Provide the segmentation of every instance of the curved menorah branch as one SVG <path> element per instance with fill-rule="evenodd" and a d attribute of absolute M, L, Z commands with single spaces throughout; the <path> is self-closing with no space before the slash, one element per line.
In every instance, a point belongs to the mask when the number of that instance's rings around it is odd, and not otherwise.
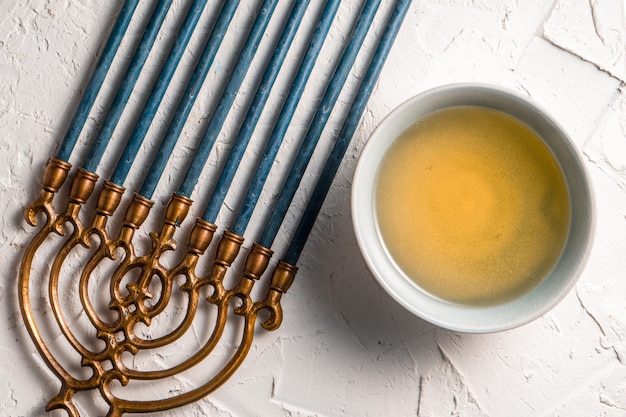
<path fill-rule="evenodd" d="M 194 354 L 184 361 L 167 369 L 155 371 L 141 371 L 127 368 L 121 363 L 120 368 L 129 379 L 140 380 L 159 380 L 174 376 L 191 368 L 198 364 L 208 357 L 217 345 L 223 333 L 227 321 L 228 305 L 229 300 L 225 298 L 218 303 L 217 308 L 217 314 L 211 335 L 201 348 Z M 159 342 L 165 342 L 165 338 Z M 182 329 L 176 329 L 179 331 Z"/>
<path fill-rule="evenodd" d="M 96 210 L 96 214 L 90 227 L 85 230 L 83 239 L 87 245 L 92 236 L 97 236 L 99 244 L 94 253 L 87 261 L 81 273 L 79 284 L 79 293 L 83 309 L 92 324 L 98 331 L 98 337 L 107 342 L 107 337 L 105 331 L 112 332 L 115 326 L 100 319 L 90 300 L 89 291 L 89 284 L 90 278 L 96 267 L 105 259 L 115 259 L 116 256 L 117 242 L 112 240 L 107 232 L 106 227 L 108 219 L 118 208 L 125 189 L 106 180 L 103 187 L 99 195 Z"/>
<path fill-rule="evenodd" d="M 71 330 L 69 325 L 63 314 L 59 297 L 59 283 L 62 267 L 68 256 L 75 247 L 81 244 L 86 247 L 90 246 L 89 240 L 85 238 L 85 228 L 79 218 L 79 214 L 81 207 L 87 200 L 93 191 L 98 177 L 94 174 L 80 169 L 73 183 L 66 212 L 58 217 L 56 223 L 58 228 L 62 228 L 66 225 L 70 225 L 72 230 L 70 235 L 58 252 L 53 261 L 50 272 L 48 289 L 51 308 L 57 323 L 59 327 L 68 341 L 79 354 L 84 357 L 94 355 L 94 352 L 89 351 L 84 345 L 80 343 Z"/>
<path fill-rule="evenodd" d="M 136 231 L 145 221 L 154 203 L 150 200 L 135 193 L 126 211 L 122 228 L 119 235 L 118 239 L 110 243 L 110 251 L 104 254 L 110 259 L 115 259 L 116 251 L 120 248 L 124 250 L 125 255 L 117 270 L 123 269 L 137 259 L 135 255 L 134 246 L 132 241 Z M 109 308 L 118 313 L 118 320 L 109 326 L 102 323 L 98 327 L 101 331 L 113 333 L 119 331 L 124 322 L 124 318 L 128 316 L 129 311 L 124 301 L 125 297 L 122 293 L 120 288 L 124 274 L 113 274 L 109 287 L 109 295 L 110 297 Z M 98 266 L 95 259 L 92 268 Z"/>
<path fill-rule="evenodd" d="M 66 179 L 71 164 L 55 158 L 51 158 L 45 171 L 42 189 L 39 197 L 25 210 L 25 218 L 33 226 L 37 226 L 36 214 L 44 213 L 46 221 L 26 249 L 18 273 L 18 285 L 20 309 L 26 328 L 38 351 L 50 369 L 62 383 L 59 394 L 52 398 L 48 404 L 45 410 L 63 409 L 72 417 L 79 417 L 78 411 L 72 402 L 73 393 L 82 389 L 93 389 L 97 387 L 96 368 L 92 377 L 88 380 L 82 381 L 71 376 L 66 370 L 56 359 L 45 343 L 35 320 L 30 299 L 30 280 L 34 257 L 43 243 L 47 240 L 50 235 L 57 234 L 63 235 L 64 231 L 62 225 L 64 216 L 56 213 L 52 203 L 54 197 Z"/>
<path fill-rule="evenodd" d="M 101 319 L 92 304 L 90 299 L 89 290 L 89 284 L 91 276 L 93 272 L 99 264 L 106 259 L 114 259 L 115 250 L 107 242 L 105 237 L 100 237 L 101 244 L 87 262 L 81 274 L 81 278 L 79 284 L 81 302 L 86 313 L 93 326 L 103 332 L 114 332 L 121 320 L 119 311 L 117 311 L 117 319 L 112 323 L 108 323 Z"/>
<path fill-rule="evenodd" d="M 149 413 L 163 411 L 179 407 L 200 400 L 223 384 L 239 367 L 245 358 L 251 346 L 253 340 L 254 328 L 257 313 L 256 311 L 245 316 L 245 321 L 242 340 L 232 358 L 224 366 L 220 372 L 209 381 L 200 387 L 176 396 L 164 399 L 151 401 L 132 401 L 117 398 L 110 390 L 109 384 L 105 384 L 100 388 L 103 396 L 110 406 L 108 417 L 114 417 L 121 416 L 126 413 Z"/>

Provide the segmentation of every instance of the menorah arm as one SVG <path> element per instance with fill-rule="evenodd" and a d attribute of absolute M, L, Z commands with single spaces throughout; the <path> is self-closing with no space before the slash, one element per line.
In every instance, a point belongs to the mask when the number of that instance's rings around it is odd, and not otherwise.
<path fill-rule="evenodd" d="M 119 369 L 131 380 L 157 380 L 167 378 L 181 373 L 193 367 L 206 359 L 215 348 L 220 340 L 224 331 L 228 314 L 228 305 L 230 298 L 224 298 L 217 307 L 217 314 L 212 333 L 201 348 L 191 356 L 184 361 L 167 369 L 155 371 L 140 371 L 128 368 L 122 363 L 117 364 Z M 135 341 L 134 346 L 143 346 Z M 165 346 L 165 338 L 160 342 Z M 156 346 L 154 344 L 150 344 L 151 348 Z M 144 346 L 140 348 L 146 349 Z"/>
<path fill-rule="evenodd" d="M 47 222 L 35 236 L 26 249 L 18 273 L 18 284 L 20 309 L 28 332 L 46 363 L 62 382 L 65 390 L 92 389 L 97 387 L 97 370 L 92 366 L 94 373 L 88 380 L 79 380 L 70 375 L 65 369 L 55 358 L 45 343 L 37 326 L 30 300 L 30 281 L 34 257 L 39 248 L 51 233 L 63 234 L 63 225 L 67 219 L 75 215 L 77 219 L 79 202 L 84 202 L 83 198 L 88 198 L 93 187 L 85 186 L 80 188 L 80 194 L 74 185 L 70 194 L 70 202 L 64 214 L 60 215 L 55 213 L 51 201 L 52 196 L 56 193 L 65 179 L 70 166 L 68 163 L 52 158 L 49 163 L 44 176 L 44 182 L 40 196 L 44 196 L 46 201 L 42 203 L 38 198 L 26 211 L 27 220 L 33 211 L 45 211 L 47 215 Z M 78 181 L 96 182 L 97 177 L 88 176 L 88 181 L 81 175 L 77 176 Z M 75 223 L 73 234 L 67 240 L 73 240 L 77 235 L 81 224 Z"/>
<path fill-rule="evenodd" d="M 199 291 L 203 286 L 212 285 L 215 293 L 207 297 L 207 301 L 217 306 L 217 314 L 216 321 L 211 334 L 202 347 L 195 353 L 184 361 L 168 369 L 157 371 L 138 371 L 129 369 L 122 363 L 118 364 L 121 370 L 131 379 L 144 380 L 160 379 L 172 376 L 191 368 L 201 362 L 212 352 L 222 336 L 226 323 L 228 312 L 228 306 L 236 291 L 225 291 L 222 282 L 228 268 L 222 263 L 225 259 L 221 258 L 221 262 L 214 264 L 210 276 L 196 281 L 194 273 L 189 275 L 191 281 L 198 282 L 193 290 L 193 294 L 199 295 Z M 197 308 L 197 301 L 192 311 L 188 311 L 185 319 L 177 329 L 169 335 L 155 340 L 130 340 L 129 342 L 134 348 L 143 349 L 151 349 L 163 346 L 182 336 L 186 330 L 183 326 L 190 327 Z M 235 258 L 229 258 L 230 262 Z"/>
<path fill-rule="evenodd" d="M 37 233 L 26 249 L 18 272 L 18 279 L 19 301 L 21 314 L 29 334 L 35 344 L 35 346 L 50 369 L 60 380 L 73 387 L 81 387 L 87 389 L 95 388 L 97 385 L 94 378 L 89 381 L 83 381 L 76 379 L 66 372 L 65 368 L 58 362 L 48 348 L 42 337 L 35 320 L 30 298 L 30 277 L 34 256 L 40 246 L 53 231 L 53 224 L 49 224 Z"/>
<path fill-rule="evenodd" d="M 78 391 L 96 389 L 99 385 L 99 374 L 92 364 L 93 374 L 88 380 L 79 380 L 68 373 L 65 369 L 56 359 L 45 343 L 35 320 L 30 299 L 30 275 L 32 268 L 34 256 L 38 249 L 50 234 L 54 233 L 54 225 L 49 221 L 46 227 L 42 228 L 35 236 L 26 249 L 18 273 L 18 285 L 20 310 L 27 330 L 37 349 L 45 363 L 61 382 L 62 386 L 58 394 L 50 400 L 46 407 L 47 411 L 62 409 L 66 411 L 70 417 L 79 417 L 79 413 L 72 401 L 73 394 Z"/>
<path fill-rule="evenodd" d="M 94 355 L 94 352 L 89 351 L 84 345 L 80 343 L 71 330 L 61 308 L 61 303 L 59 297 L 59 283 L 63 265 L 69 254 L 83 241 L 82 226 L 77 225 L 76 221 L 71 223 L 74 225 L 74 230 L 59 251 L 55 257 L 50 272 L 48 290 L 48 294 L 51 308 L 57 324 L 65 337 L 75 350 L 83 357 L 90 357 Z"/>
<path fill-rule="evenodd" d="M 95 328 L 103 332 L 114 332 L 121 322 L 119 310 L 117 311 L 118 317 L 113 323 L 104 322 L 97 313 L 91 302 L 89 292 L 89 282 L 92 274 L 95 269 L 101 262 L 110 257 L 108 252 L 114 253 L 114 251 L 107 249 L 105 244 L 101 243 L 101 245 L 87 262 L 81 274 L 79 285 L 79 293 L 83 307 L 87 316 Z"/>
<path fill-rule="evenodd" d="M 73 334 L 61 309 L 61 304 L 58 293 L 59 281 L 63 265 L 68 256 L 77 246 L 82 245 L 86 247 L 90 246 L 89 236 L 93 233 L 93 229 L 84 227 L 79 218 L 80 207 L 87 202 L 94 189 L 98 176 L 80 168 L 72 185 L 66 212 L 58 218 L 57 227 L 62 227 L 61 223 L 72 225 L 72 233 L 60 249 L 55 257 L 51 267 L 49 283 L 49 296 L 51 308 L 57 323 L 63 334 L 75 350 L 84 358 L 94 357 L 95 353 L 86 348 Z M 98 231 L 101 245 L 107 243 L 107 239 L 103 232 Z"/>
<path fill-rule="evenodd" d="M 110 410 L 106 417 L 120 417 L 124 414 L 129 413 L 151 413 L 169 410 L 175 408 L 200 400 L 218 388 L 228 380 L 240 366 L 244 360 L 251 347 L 254 335 L 254 327 L 258 311 L 253 309 L 249 314 L 245 316 L 245 321 L 241 343 L 235 353 L 221 371 L 203 385 L 195 389 L 179 395 L 160 400 L 146 401 L 134 401 L 117 398 L 111 391 L 109 384 L 105 384 L 100 390 L 105 400 L 110 405 Z"/>

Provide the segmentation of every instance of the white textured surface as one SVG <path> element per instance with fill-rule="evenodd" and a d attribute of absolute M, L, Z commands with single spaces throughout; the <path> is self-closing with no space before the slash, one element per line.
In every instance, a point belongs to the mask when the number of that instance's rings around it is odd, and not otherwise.
<path fill-rule="evenodd" d="M 622 416 L 626 414 L 626 136 L 626 4 L 621 0 L 573 1 L 415 0 L 302 257 L 296 282 L 284 299 L 285 321 L 277 333 L 260 332 L 244 365 L 226 385 L 202 402 L 161 415 L 264 416 L 545 416 Z M 522 328 L 494 335 L 465 335 L 434 328 L 400 308 L 376 286 L 360 257 L 351 228 L 347 196 L 356 159 L 368 135 L 387 112 L 407 98 L 427 88 L 455 81 L 482 81 L 508 87 L 526 94 L 552 113 L 570 133 L 584 155 L 595 186 L 598 220 L 595 245 L 588 267 L 575 290 L 549 314 Z M 55 151 L 108 26 L 118 9 L 113 2 L 91 0 L 0 0 L 0 255 L 2 282 L 0 289 L 0 416 L 40 416 L 48 399 L 58 391 L 58 384 L 39 356 L 24 329 L 16 299 L 16 270 L 25 245 L 35 233 L 22 219 L 21 211 L 37 195 L 44 163 Z M 204 114 L 214 107 L 220 81 L 224 80 L 237 39 L 228 36 L 210 75 L 184 135 L 190 143 L 174 154 L 175 163 L 193 146 L 195 127 L 206 122 Z M 306 93 L 287 142 L 305 129 L 307 111 L 314 109 L 319 97 L 319 86 L 328 74 L 321 68 Z M 360 1 L 343 1 L 333 39 L 343 40 Z M 159 186 L 157 204 L 164 203 L 179 181 L 180 171 L 173 163 Z M 202 372 L 175 381 L 172 393 L 201 378 Z M 214 154 L 200 184 L 211 184 L 212 173 L 219 165 Z M 72 162 L 79 163 L 89 144 L 89 134 L 82 138 Z M 249 19 L 252 2 L 242 1 L 239 19 Z M 200 26 L 209 28 L 217 9 L 210 7 Z M 93 128 L 105 106 L 99 103 L 87 127 Z M 137 358 L 148 366 L 159 365 L 166 357 Z M 221 137 L 225 142 L 238 118 L 233 115 Z M 320 63 L 332 60 L 332 48 L 325 46 Z M 110 174 L 112 152 L 107 153 L 102 173 Z M 241 108 L 250 98 L 243 89 L 236 106 Z M 265 117 L 256 136 L 261 137 L 270 122 Z M 151 398 L 151 388 L 134 393 L 141 398 Z M 118 70 L 129 58 L 125 54 L 112 66 Z M 314 17 L 308 13 L 302 30 L 312 26 Z M 134 95 L 129 104 L 139 104 L 146 93 Z M 149 73 L 160 57 L 154 55 L 146 67 Z M 221 225 L 230 221 L 228 209 L 220 217 Z M 152 137 L 165 118 L 160 116 L 151 132 Z M 262 63 L 254 60 L 251 81 Z M 74 326 L 85 326 L 85 321 L 76 315 Z M 304 204 L 305 191 L 296 200 L 296 205 Z M 276 15 L 286 14 L 283 0 Z M 205 198 L 197 196 L 197 207 L 203 207 Z M 174 1 L 177 12 L 187 2 Z M 285 238 L 283 233 L 277 242 L 278 252 Z M 243 23 L 232 35 L 245 32 Z M 114 78 L 104 88 L 109 95 Z M 255 216 L 263 216 L 263 201 Z M 50 331 L 51 344 L 59 332 Z M 147 229 L 156 227 L 157 215 Z"/>

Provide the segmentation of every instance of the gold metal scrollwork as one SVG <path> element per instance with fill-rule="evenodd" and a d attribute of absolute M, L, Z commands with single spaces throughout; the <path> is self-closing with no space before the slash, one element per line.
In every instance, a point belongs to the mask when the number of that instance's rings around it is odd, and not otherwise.
<path fill-rule="evenodd" d="M 52 158 L 48 163 L 39 197 L 25 210 L 25 218 L 30 225 L 38 226 L 37 215 L 43 213 L 45 221 L 27 247 L 20 266 L 18 283 L 20 308 L 28 331 L 45 362 L 61 382 L 59 393 L 49 401 L 46 410 L 63 409 L 72 417 L 80 416 L 73 395 L 83 391 L 97 391 L 109 407 L 107 417 L 115 417 L 135 413 L 151 413 L 179 407 L 201 399 L 222 385 L 243 362 L 253 342 L 254 328 L 261 311 L 268 311 L 269 317 L 260 324 L 267 330 L 276 330 L 282 322 L 281 296 L 290 288 L 297 271 L 297 267 L 281 261 L 275 267 L 266 296 L 255 302 L 251 295 L 254 284 L 260 279 L 270 262 L 272 251 L 255 243 L 250 250 L 237 283 L 228 290 L 223 283 L 226 273 L 237 257 L 243 243 L 243 237 L 225 231 L 217 247 L 208 275 L 199 277 L 195 271 L 199 260 L 208 249 L 217 227 L 201 219 L 196 220 L 190 232 L 185 254 L 176 266 L 168 268 L 160 262 L 164 253 L 176 250 L 175 232 L 183 222 L 192 203 L 190 199 L 174 193 L 166 209 L 161 230 L 150 234 L 151 248 L 147 253 L 138 255 L 133 242 L 136 232 L 146 220 L 153 203 L 136 194 L 127 207 L 119 233 L 114 238 L 107 230 L 108 219 L 118 210 L 125 189 L 106 181 L 99 193 L 92 222 L 86 226 L 79 218 L 80 210 L 90 198 L 98 179 L 97 175 L 80 169 L 72 184 L 66 209 L 57 213 L 52 202 L 67 177 L 70 167 L 68 163 Z M 114 382 L 126 386 L 132 381 L 151 381 L 171 378 L 202 363 L 214 350 L 223 335 L 231 309 L 233 314 L 244 319 L 239 344 L 221 369 L 199 386 L 180 394 L 157 400 L 131 400 L 118 397 L 112 388 Z M 202 302 L 211 303 L 216 311 L 215 322 L 210 335 L 198 349 L 181 362 L 165 369 L 143 371 L 127 366 L 124 356 L 168 346 L 182 338 L 190 328 Z M 47 277 L 49 306 L 55 321 L 67 341 L 80 357 L 80 365 L 90 369 L 90 375 L 82 379 L 73 376 L 55 356 L 40 332 L 31 300 L 30 285 L 34 278 L 44 282 Z M 93 349 L 83 343 L 64 315 L 59 290 L 66 260 L 79 246 L 90 250 L 79 271 L 70 271 L 77 280 L 80 305 L 103 348 Z M 153 338 L 144 337 L 137 330 L 139 324 L 148 328 L 171 303 L 179 301 L 172 298 L 174 287 L 180 279 L 179 290 L 186 295 L 183 318 L 169 333 Z M 93 303 L 89 290 L 92 277 L 104 261 L 114 261 L 114 269 L 108 278 L 108 294 L 99 293 L 97 297 L 108 297 L 108 316 L 103 318 Z M 56 235 L 65 239 L 51 262 L 49 272 L 36 270 L 34 260 L 44 243 Z"/>

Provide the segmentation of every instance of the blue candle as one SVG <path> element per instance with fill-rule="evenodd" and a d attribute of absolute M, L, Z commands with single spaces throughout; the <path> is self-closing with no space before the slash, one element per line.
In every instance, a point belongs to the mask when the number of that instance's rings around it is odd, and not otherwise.
<path fill-rule="evenodd" d="M 57 152 L 56 157 L 61 160 L 68 161 L 99 91 L 130 22 L 139 0 L 127 0 L 124 4 L 105 46 L 101 56 L 97 63 L 88 85 L 74 114 L 67 132 Z"/>
<path fill-rule="evenodd" d="M 239 235 L 243 235 L 268 175 L 271 167 L 302 94 L 307 81 L 311 73 L 323 43 L 329 31 L 341 0 L 328 0 L 319 22 L 311 40 L 294 81 L 267 143 L 262 157 L 259 162 L 252 181 L 248 186 L 245 198 L 241 205 L 238 215 L 232 228 L 232 232 Z"/>
<path fill-rule="evenodd" d="M 196 66 L 190 79 L 176 111 L 166 133 L 160 144 L 141 187 L 140 194 L 148 198 L 152 196 L 169 157 L 172 152 L 204 82 L 231 21 L 238 7 L 239 0 L 227 0 L 224 4 Z"/>
<path fill-rule="evenodd" d="M 155 41 L 159 31 L 171 5 L 172 0 L 160 0 L 155 9 L 129 66 L 105 119 L 102 124 L 97 137 L 91 148 L 84 166 L 87 171 L 94 172 L 99 164 L 127 102 Z"/>
<path fill-rule="evenodd" d="M 370 27 L 380 4 L 380 0 L 370 0 L 364 5 L 363 9 L 335 71 L 304 139 L 301 144 L 281 192 L 266 224 L 258 243 L 263 246 L 269 248 L 272 244 L 275 237 L 299 185 L 302 177 L 336 101 Z"/>
<path fill-rule="evenodd" d="M 296 264 L 303 249 L 341 162 L 359 122 L 398 32 L 410 5 L 411 0 L 399 0 L 379 43 L 359 90 L 322 172 L 285 255 L 284 260 L 292 265 Z"/>
<path fill-rule="evenodd" d="M 234 69 L 227 86 L 224 91 L 209 125 L 198 146 L 184 178 L 178 193 L 184 196 L 190 196 L 198 180 L 204 165 L 222 127 L 228 113 L 252 61 L 271 17 L 277 4 L 278 0 L 265 0 L 262 5 Z"/>
<path fill-rule="evenodd" d="M 310 0 L 297 0 L 292 10 L 283 31 L 265 71 L 241 128 L 238 133 L 225 165 L 221 173 L 202 219 L 214 223 L 242 158 L 261 114 L 265 103 L 281 68 L 287 53 L 305 13 Z"/>
<path fill-rule="evenodd" d="M 194 0 L 189 10 L 185 20 L 178 34 L 175 42 L 163 66 L 150 94 L 133 132 L 124 149 L 121 157 L 117 164 L 111 179 L 112 182 L 118 185 L 122 185 L 134 160 L 142 142 L 154 117 L 164 95 L 187 45 L 199 20 L 207 0 Z"/>

